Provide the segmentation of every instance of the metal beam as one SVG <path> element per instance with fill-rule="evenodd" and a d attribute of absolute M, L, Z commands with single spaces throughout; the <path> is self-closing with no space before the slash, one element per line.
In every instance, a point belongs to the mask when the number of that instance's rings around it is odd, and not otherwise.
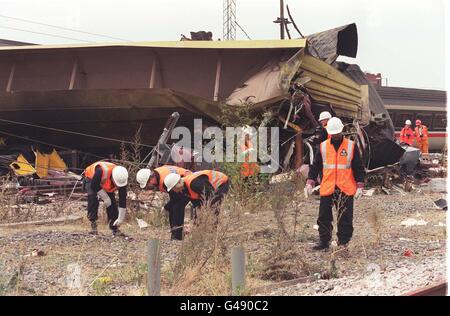
<path fill-rule="evenodd" d="M 153 57 L 151 72 L 150 77 L 149 87 L 150 89 L 154 88 L 155 80 L 156 66 L 158 65 L 156 64 L 157 58 L 155 54 Z"/>
<path fill-rule="evenodd" d="M 14 76 L 16 63 L 14 62 L 11 67 L 10 73 L 7 84 L 6 88 L 6 92 L 10 92 L 11 90 L 13 78 Z"/>
<path fill-rule="evenodd" d="M 215 82 L 213 99 L 214 101 L 218 101 L 219 95 L 220 82 L 221 70 L 221 56 L 219 53 L 216 66 L 216 71 Z"/>
<path fill-rule="evenodd" d="M 78 68 L 78 59 L 77 57 L 74 61 L 74 63 L 72 69 L 69 85 L 69 90 L 73 90 L 74 85 L 76 77 L 76 75 Z"/>

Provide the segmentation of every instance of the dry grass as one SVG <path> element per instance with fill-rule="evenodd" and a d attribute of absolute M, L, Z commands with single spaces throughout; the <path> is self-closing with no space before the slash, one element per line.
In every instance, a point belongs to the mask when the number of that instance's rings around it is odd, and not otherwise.
<path fill-rule="evenodd" d="M 221 207 L 218 217 L 214 213 L 214 209 L 208 203 L 197 211 L 197 219 L 192 227 L 191 233 L 183 240 L 174 264 L 170 269 L 169 275 L 172 275 L 168 285 L 170 288 L 169 293 L 178 295 L 182 294 L 199 295 L 226 295 L 230 294 L 230 286 L 227 285 L 231 282 L 230 273 L 230 259 L 229 257 L 233 244 L 237 241 L 230 238 L 230 234 L 239 223 L 239 207 L 225 207 L 228 203 L 225 202 Z"/>
<path fill-rule="evenodd" d="M 382 267 L 388 262 L 399 260 L 412 260 L 420 256 L 431 256 L 436 250 L 427 250 L 433 240 L 446 238 L 445 228 L 433 226 L 439 221 L 445 222 L 445 212 L 426 207 L 424 199 L 411 193 L 404 197 L 379 195 L 357 201 L 355 205 L 355 234 L 349 249 L 350 256 L 346 257 L 335 251 L 327 253 L 310 251 L 310 244 L 317 240 L 317 231 L 311 229 L 317 218 L 318 204 L 317 200 L 305 200 L 302 193 L 303 182 L 288 182 L 267 186 L 253 203 L 249 198 L 241 202 L 233 188 L 222 205 L 218 223 L 211 209 L 207 208 L 200 211 L 197 224 L 183 242 L 170 242 L 168 223 L 150 219 L 157 214 L 156 205 L 164 204 L 164 199 L 156 199 L 148 205 L 149 209 L 141 208 L 136 214 L 152 225 L 146 230 L 138 230 L 134 218 L 130 218 L 122 230 L 134 237 L 134 243 L 110 239 L 103 208 L 99 212 L 103 219 L 99 238 L 93 239 L 86 234 L 88 223 L 81 225 L 66 225 L 0 230 L 0 294 L 5 295 L 52 295 L 146 295 L 146 244 L 149 238 L 160 238 L 162 247 L 162 293 L 168 295 L 231 295 L 231 249 L 237 245 L 242 245 L 246 252 L 246 288 L 243 294 L 253 294 L 256 287 L 273 284 L 278 281 L 325 272 L 331 277 L 339 277 L 353 273 L 364 272 L 368 264 L 376 263 Z M 82 286 L 78 289 L 68 289 L 65 281 L 68 264 L 79 264 L 82 271 Z M 406 228 L 399 226 L 400 221 L 408 217 L 415 217 L 418 210 L 422 218 L 430 222 L 427 226 Z M 34 248 L 44 249 L 47 256 L 23 258 Z M 406 249 L 414 249 L 414 258 L 405 259 L 402 252 Z M 25 233 L 26 238 L 18 241 L 11 237 Z M 399 241 L 401 236 L 412 241 Z M 158 216 L 164 218 L 167 213 L 161 212 Z M 30 278 L 30 274 L 37 276 L 36 280 Z M 142 195 L 146 201 L 150 196 Z M 437 198 L 430 195 L 429 200 Z"/>

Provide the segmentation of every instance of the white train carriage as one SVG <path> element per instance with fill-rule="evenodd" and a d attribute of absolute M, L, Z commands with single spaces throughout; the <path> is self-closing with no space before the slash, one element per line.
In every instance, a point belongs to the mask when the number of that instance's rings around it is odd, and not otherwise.
<path fill-rule="evenodd" d="M 407 119 L 411 120 L 413 129 L 414 129 L 416 120 L 420 119 L 424 125 L 428 126 L 429 134 L 429 150 L 436 152 L 441 151 L 444 147 L 447 141 L 447 118 L 446 95 L 446 91 L 434 90 L 416 89 L 392 87 L 377 87 L 377 90 L 383 100 L 395 127 L 395 134 L 398 139 L 401 130 L 404 126 L 404 124 Z"/>

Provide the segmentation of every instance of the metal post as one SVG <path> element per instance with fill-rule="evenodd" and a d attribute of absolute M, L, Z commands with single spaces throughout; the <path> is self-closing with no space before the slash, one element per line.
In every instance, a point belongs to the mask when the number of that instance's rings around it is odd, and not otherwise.
<path fill-rule="evenodd" d="M 296 170 L 302 166 L 303 164 L 303 140 L 302 133 L 300 132 L 296 135 L 295 140 L 295 168 Z"/>
<path fill-rule="evenodd" d="M 148 296 L 160 296 L 160 272 L 161 268 L 160 255 L 160 241 L 156 239 L 150 239 L 148 243 L 148 271 L 147 284 Z"/>
<path fill-rule="evenodd" d="M 6 92 L 10 92 L 11 91 L 13 79 L 15 71 L 16 63 L 14 62 L 11 67 L 10 73 L 7 84 L 6 88 Z"/>
<path fill-rule="evenodd" d="M 241 295 L 245 287 L 245 253 L 243 247 L 239 246 L 232 249 L 232 256 L 231 260 L 232 264 L 232 291 L 233 295 Z"/>
<path fill-rule="evenodd" d="M 280 37 L 281 39 L 285 39 L 285 35 L 284 34 L 285 29 L 284 23 L 285 25 L 284 10 L 284 0 L 280 0 Z"/>

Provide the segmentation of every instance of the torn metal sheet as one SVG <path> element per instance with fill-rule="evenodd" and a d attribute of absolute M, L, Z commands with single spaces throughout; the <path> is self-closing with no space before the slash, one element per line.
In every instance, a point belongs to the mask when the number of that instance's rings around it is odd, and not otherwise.
<path fill-rule="evenodd" d="M 308 43 L 308 50 L 309 54 L 315 57 L 331 63 L 335 61 L 339 55 L 356 58 L 358 46 L 358 36 L 356 24 L 353 23 L 332 29 L 320 32 L 306 36 Z"/>
<path fill-rule="evenodd" d="M 305 55 L 302 62 L 300 69 L 301 74 L 312 79 L 304 85 L 311 95 L 314 101 L 330 104 L 337 116 L 356 119 L 361 112 L 361 106 L 362 94 L 360 85 L 355 82 L 330 65 L 311 56 Z"/>
<path fill-rule="evenodd" d="M 420 151 L 420 150 L 416 148 L 409 146 L 402 146 L 402 148 L 406 151 L 400 159 L 400 164 L 403 169 L 410 175 L 419 163 Z"/>
<path fill-rule="evenodd" d="M 22 154 L 20 154 L 15 161 L 10 164 L 10 166 L 14 173 L 19 176 L 28 176 L 33 174 L 37 171 L 36 170 L 26 159 Z"/>
<path fill-rule="evenodd" d="M 448 206 L 447 201 L 448 200 L 440 198 L 442 199 L 439 199 L 435 201 L 434 202 L 435 206 L 439 209 L 446 210 L 448 209 Z"/>
<path fill-rule="evenodd" d="M 68 169 L 65 163 L 54 149 L 50 154 L 44 154 L 38 151 L 35 151 L 36 158 L 35 162 L 36 174 L 41 178 L 45 178 L 49 175 L 50 171 L 64 171 Z"/>
<path fill-rule="evenodd" d="M 347 76 L 358 84 L 367 86 L 368 108 L 362 108 L 361 124 L 366 125 L 370 122 L 368 121 L 373 121 L 377 127 L 376 130 L 372 129 L 365 129 L 371 134 L 379 134 L 390 140 L 395 140 L 394 127 L 389 114 L 384 105 L 384 103 L 373 84 L 367 80 L 365 74 L 358 65 L 341 62 L 335 62 L 333 65 Z"/>
<path fill-rule="evenodd" d="M 304 50 L 301 50 L 287 60 L 278 56 L 276 56 L 265 64 L 259 71 L 254 74 L 239 87 L 230 94 L 226 101 L 227 104 L 232 105 L 240 105 L 244 103 L 257 103 L 271 99 L 277 98 L 280 99 L 287 94 L 292 79 L 297 72 L 302 62 L 304 55 Z"/>

